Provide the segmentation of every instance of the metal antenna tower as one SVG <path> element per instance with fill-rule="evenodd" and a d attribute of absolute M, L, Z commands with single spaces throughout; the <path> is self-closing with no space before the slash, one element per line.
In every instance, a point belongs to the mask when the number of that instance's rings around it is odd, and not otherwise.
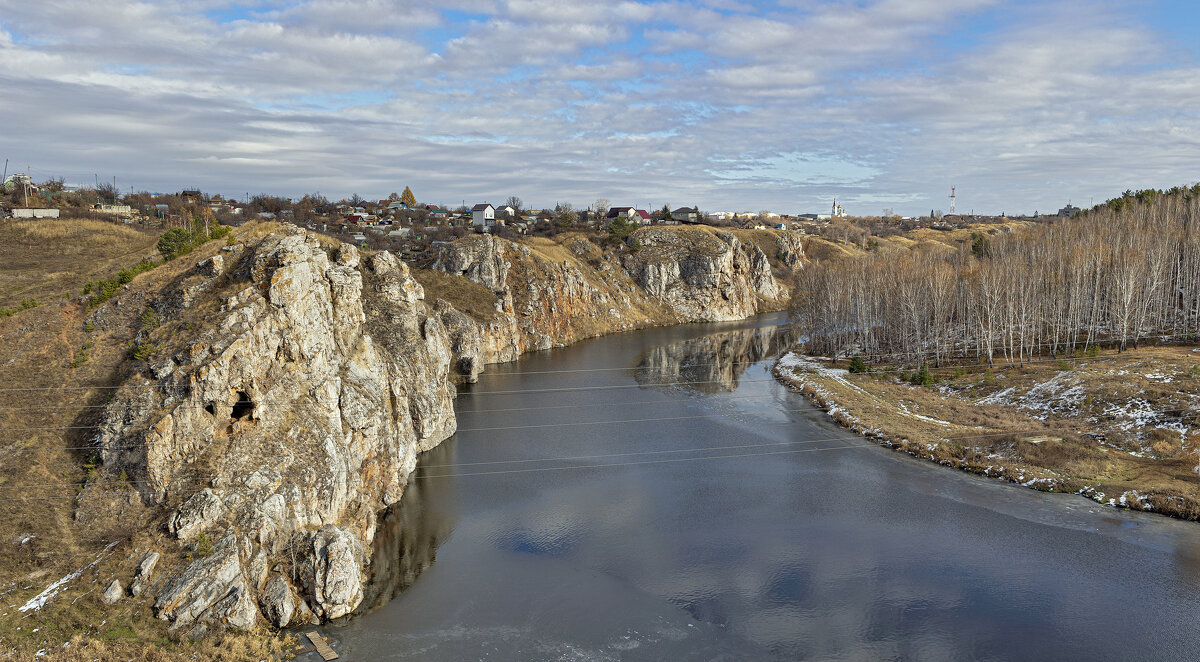
<path fill-rule="evenodd" d="M 952 185 L 952 190 L 949 198 L 950 202 L 949 209 L 949 215 L 956 215 L 956 187 Z"/>

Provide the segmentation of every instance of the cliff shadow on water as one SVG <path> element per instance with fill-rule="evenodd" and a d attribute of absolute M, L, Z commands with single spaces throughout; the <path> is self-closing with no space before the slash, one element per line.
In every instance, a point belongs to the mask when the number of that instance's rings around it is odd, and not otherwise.
<path fill-rule="evenodd" d="M 416 468 L 401 500 L 382 512 L 378 517 L 368 577 L 363 588 L 364 599 L 353 615 L 357 617 L 376 611 L 413 586 L 436 561 L 438 549 L 451 538 L 460 517 L 460 486 L 455 478 L 445 476 L 459 460 L 459 439 L 455 436 L 419 456 Z M 736 390 L 742 377 L 751 365 L 772 358 L 791 344 L 795 334 L 783 314 L 768 314 L 747 322 L 711 323 L 638 332 L 650 335 L 662 334 L 662 342 L 628 355 L 627 372 L 640 387 L 654 389 L 679 387 L 699 395 L 728 393 Z M 545 352 L 528 356 L 546 360 Z M 460 388 L 470 391 L 474 384 L 462 384 Z M 677 339 L 682 330 L 692 337 Z"/>
<path fill-rule="evenodd" d="M 380 513 L 372 550 L 369 576 L 363 588 L 364 598 L 354 615 L 361 615 L 379 608 L 413 585 L 424 571 L 435 563 L 437 550 L 453 533 L 457 518 L 456 482 L 452 479 L 439 478 L 437 468 L 453 465 L 456 455 L 456 440 L 452 438 L 442 444 L 422 454 L 405 492 L 400 501 Z M 421 471 L 433 467 L 433 472 Z"/>

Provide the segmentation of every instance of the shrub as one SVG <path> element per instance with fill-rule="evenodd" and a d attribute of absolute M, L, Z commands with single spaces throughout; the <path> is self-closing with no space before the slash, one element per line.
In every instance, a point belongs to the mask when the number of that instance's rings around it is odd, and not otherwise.
<path fill-rule="evenodd" d="M 159 344 L 144 342 L 132 343 L 129 349 L 129 357 L 135 360 L 144 361 L 151 359 L 159 348 Z"/>
<path fill-rule="evenodd" d="M 141 316 L 141 325 L 144 330 L 149 331 L 159 326 L 160 320 L 156 312 L 153 308 L 147 308 Z"/>
<path fill-rule="evenodd" d="M 921 366 L 920 370 L 912 375 L 910 378 L 910 382 L 915 385 L 926 386 L 931 386 L 934 382 L 933 377 L 926 366 Z"/>
<path fill-rule="evenodd" d="M 193 234 L 182 228 L 171 228 L 164 233 L 159 239 L 156 246 L 158 250 L 165 260 L 170 260 L 191 250 Z"/>
<path fill-rule="evenodd" d="M 16 308 L 4 308 L 0 309 L 0 317 L 8 317 L 18 312 L 31 309 L 36 307 L 39 305 L 36 299 L 32 298 L 27 298 L 22 300 L 21 304 Z"/>
<path fill-rule="evenodd" d="M 867 372 L 867 367 L 861 356 L 855 356 L 850 361 L 848 369 L 850 373 L 858 374 Z"/>
<path fill-rule="evenodd" d="M 157 263 L 144 259 L 131 267 L 123 269 L 112 279 L 97 281 L 92 289 L 95 293 L 88 303 L 89 308 L 100 304 L 116 295 L 120 290 L 121 286 L 132 281 L 135 276 L 154 268 Z"/>

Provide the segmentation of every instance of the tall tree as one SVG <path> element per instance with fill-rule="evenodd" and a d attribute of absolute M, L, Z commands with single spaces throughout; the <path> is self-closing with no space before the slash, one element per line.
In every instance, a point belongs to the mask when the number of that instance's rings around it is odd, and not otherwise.
<path fill-rule="evenodd" d="M 409 186 L 406 186 L 400 197 L 400 201 L 411 207 L 416 207 L 417 201 Z"/>

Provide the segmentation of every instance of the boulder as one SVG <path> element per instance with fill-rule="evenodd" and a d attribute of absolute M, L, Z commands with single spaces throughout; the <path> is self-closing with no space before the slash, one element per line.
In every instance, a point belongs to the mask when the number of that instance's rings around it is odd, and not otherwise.
<path fill-rule="evenodd" d="M 103 593 L 100 600 L 106 605 L 111 606 L 120 600 L 123 596 L 123 591 L 122 586 L 119 580 L 113 580 Z"/>
<path fill-rule="evenodd" d="M 230 595 L 243 581 L 236 537 L 230 534 L 218 541 L 210 555 L 194 561 L 169 580 L 158 595 L 154 606 L 156 615 L 159 619 L 172 621 L 172 628 L 180 628 L 191 623 L 211 608 L 214 604 Z"/>
<path fill-rule="evenodd" d="M 149 585 L 152 580 L 153 572 L 160 557 L 159 552 L 148 552 L 143 558 L 139 565 L 138 569 L 133 580 L 130 585 L 130 594 L 135 597 L 141 594 Z"/>
<path fill-rule="evenodd" d="M 272 623 L 278 627 L 285 627 L 289 624 L 296 609 L 296 600 L 291 588 L 282 576 L 275 576 L 266 583 L 260 596 L 259 600 L 264 616 Z"/>
<path fill-rule="evenodd" d="M 334 619 L 349 613 L 356 608 L 363 598 L 362 573 L 363 550 L 358 540 L 344 529 L 331 525 L 326 525 L 313 534 L 310 542 L 312 551 L 308 587 L 316 613 L 324 619 Z"/>

